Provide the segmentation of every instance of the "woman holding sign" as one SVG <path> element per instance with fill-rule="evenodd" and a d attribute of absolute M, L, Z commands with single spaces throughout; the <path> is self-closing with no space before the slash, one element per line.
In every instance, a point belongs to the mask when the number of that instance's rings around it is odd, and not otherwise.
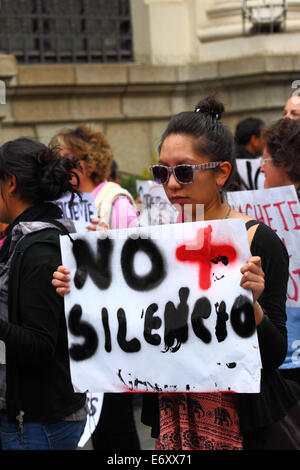
<path fill-rule="evenodd" d="M 246 225 L 250 250 L 252 255 L 241 269 L 241 286 L 252 292 L 254 312 L 263 366 L 260 394 L 202 393 L 143 393 L 142 423 L 152 427 L 152 436 L 157 438 L 157 449 L 167 450 L 244 449 L 261 449 L 266 447 L 270 425 L 276 422 L 297 401 L 293 394 L 281 395 L 279 392 L 288 386 L 283 386 L 276 369 L 283 362 L 286 352 L 285 304 L 288 275 L 288 257 L 285 247 L 275 233 L 268 227 L 238 212 L 233 211 L 226 201 L 224 192 L 229 184 L 233 167 L 234 149 L 234 140 L 232 134 L 220 121 L 225 107 L 213 98 L 208 98 L 197 105 L 194 111 L 180 113 L 171 119 L 162 137 L 159 151 L 160 155 L 159 164 L 152 167 L 152 172 L 155 182 L 163 185 L 166 194 L 171 203 L 182 208 L 182 221 L 185 221 L 184 206 L 190 209 L 189 220 L 196 221 L 202 212 L 197 210 L 199 205 L 204 206 L 204 220 L 210 220 L 232 218 L 242 218 Z M 53 283 L 61 294 L 68 291 L 67 274 L 61 266 L 54 275 Z"/>
<path fill-rule="evenodd" d="M 61 262 L 59 235 L 69 231 L 55 219 L 61 219 L 62 213 L 57 206 L 46 201 L 57 200 L 65 191 L 76 192 L 69 182 L 79 165 L 70 159 L 63 160 L 46 146 L 29 139 L 24 138 L 5 143 L 0 149 L 0 220 L 10 226 L 5 232 L 6 237 L 0 251 L 0 439 L 3 450 L 75 450 L 85 426 L 87 412 L 85 394 L 74 393 L 70 375 L 66 328 L 63 302 L 49 285 L 54 267 Z"/>

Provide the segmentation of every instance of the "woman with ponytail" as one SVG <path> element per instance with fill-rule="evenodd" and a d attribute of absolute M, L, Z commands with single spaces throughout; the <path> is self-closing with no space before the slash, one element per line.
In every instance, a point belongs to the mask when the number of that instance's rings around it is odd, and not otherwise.
<path fill-rule="evenodd" d="M 61 261 L 59 235 L 69 232 L 60 221 L 62 214 L 58 207 L 50 202 L 57 199 L 67 192 L 77 192 L 71 182 L 79 165 L 70 158 L 62 159 L 53 151 L 41 144 L 25 137 L 5 143 L 0 149 L 0 221 L 9 225 L 0 254 L 0 439 L 3 450 L 45 450 L 56 449 L 67 450 L 76 449 L 86 421 L 86 395 L 75 393 L 71 384 L 66 328 L 63 301 L 51 286 L 52 273 Z"/>

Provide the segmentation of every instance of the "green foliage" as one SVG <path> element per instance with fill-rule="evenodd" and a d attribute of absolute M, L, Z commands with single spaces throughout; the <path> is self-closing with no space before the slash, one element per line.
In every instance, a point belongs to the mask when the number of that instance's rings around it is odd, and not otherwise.
<path fill-rule="evenodd" d="M 126 175 L 122 174 L 121 176 L 120 174 L 120 184 L 123 188 L 127 189 L 134 199 L 136 199 L 138 195 L 136 189 L 136 180 L 141 180 L 150 179 L 144 177 L 140 175 Z"/>
<path fill-rule="evenodd" d="M 142 171 L 140 175 L 136 175 L 120 174 L 120 182 L 121 186 L 128 190 L 135 200 L 137 198 L 136 185 L 136 180 L 151 180 L 152 178 L 151 172 L 150 172 L 149 168 L 145 167 Z M 151 165 L 154 165 L 158 163 L 158 155 L 152 152 L 151 157 Z"/>

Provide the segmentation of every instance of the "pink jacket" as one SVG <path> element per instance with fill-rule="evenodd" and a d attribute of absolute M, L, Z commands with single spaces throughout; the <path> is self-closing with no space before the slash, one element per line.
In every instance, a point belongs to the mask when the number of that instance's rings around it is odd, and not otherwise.
<path fill-rule="evenodd" d="M 114 202 L 112 207 L 110 229 L 118 229 L 131 227 L 135 227 L 139 226 L 138 214 L 135 208 L 129 198 L 125 196 L 119 196 Z M 95 198 L 107 182 L 107 180 L 99 184 L 92 193 Z"/>

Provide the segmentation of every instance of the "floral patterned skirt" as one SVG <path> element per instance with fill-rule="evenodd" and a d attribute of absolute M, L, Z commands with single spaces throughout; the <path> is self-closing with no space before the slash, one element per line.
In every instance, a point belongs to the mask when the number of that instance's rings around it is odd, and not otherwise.
<path fill-rule="evenodd" d="M 223 393 L 177 393 L 159 394 L 160 418 L 160 434 L 156 442 L 156 450 L 242 450 L 243 446 L 243 440 L 240 432 L 238 415 L 234 403 L 234 395 L 231 393 Z"/>

